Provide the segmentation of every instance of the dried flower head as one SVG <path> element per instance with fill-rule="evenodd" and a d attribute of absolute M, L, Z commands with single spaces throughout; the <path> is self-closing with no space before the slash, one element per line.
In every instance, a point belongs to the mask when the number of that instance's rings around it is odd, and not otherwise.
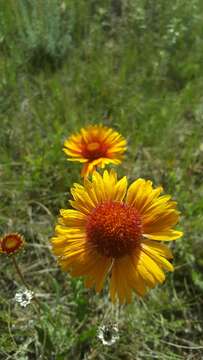
<path fill-rule="evenodd" d="M 118 326 L 115 324 L 110 324 L 106 325 L 103 325 L 99 327 L 97 332 L 97 336 L 101 341 L 103 344 L 104 345 L 110 346 L 114 344 L 119 338 L 119 333 Z"/>
<path fill-rule="evenodd" d="M 21 307 L 25 307 L 29 304 L 30 304 L 31 301 L 34 295 L 35 294 L 31 291 L 27 289 L 20 289 L 15 295 L 15 301 L 19 303 Z"/>
<path fill-rule="evenodd" d="M 25 243 L 23 236 L 17 233 L 9 233 L 5 235 L 0 239 L 0 252 L 9 255 L 11 255 L 21 250 Z"/>

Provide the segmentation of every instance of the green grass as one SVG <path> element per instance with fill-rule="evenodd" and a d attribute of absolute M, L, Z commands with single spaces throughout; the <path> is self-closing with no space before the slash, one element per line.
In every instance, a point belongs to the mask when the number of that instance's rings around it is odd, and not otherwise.
<path fill-rule="evenodd" d="M 152 359 L 169 360 L 202 359 L 203 349 L 203 250 L 202 243 L 203 221 L 203 153 L 202 58 L 203 54 L 202 31 L 203 8 L 200 1 L 174 1 L 173 5 L 160 1 L 71 1 L 13 1 L 4 1 L 0 10 L 0 164 L 0 234 L 16 231 L 23 233 L 28 245 L 17 258 L 27 281 L 43 305 L 39 314 L 33 304 L 23 309 L 14 301 L 14 294 L 21 285 L 10 258 L 1 257 L 0 298 L 0 358 L 22 360 L 28 359 L 63 360 L 139 360 Z M 100 296 L 84 288 L 82 279 L 73 279 L 60 271 L 50 250 L 49 240 L 53 232 L 59 209 L 67 206 L 70 188 L 75 181 L 80 182 L 80 165 L 68 162 L 62 151 L 63 142 L 66 137 L 89 123 L 102 123 L 117 129 L 128 141 L 128 151 L 125 161 L 117 170 L 120 176 L 126 174 L 130 181 L 138 177 L 150 178 L 157 185 L 162 184 L 166 192 L 174 195 L 182 214 L 180 227 L 184 230 L 185 236 L 172 245 L 175 256 L 175 273 L 167 275 L 166 284 L 153 290 L 142 300 L 135 298 L 132 304 L 118 309 L 111 308 L 106 287 Z M 96 337 L 97 328 L 105 319 L 115 321 L 119 309 L 120 340 L 111 347 L 103 346 Z M 32 14 L 39 11 L 37 18 Z"/>

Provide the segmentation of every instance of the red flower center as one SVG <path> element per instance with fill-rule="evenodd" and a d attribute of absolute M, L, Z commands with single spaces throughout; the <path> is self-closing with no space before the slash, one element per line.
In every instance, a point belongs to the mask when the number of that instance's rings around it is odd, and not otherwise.
<path fill-rule="evenodd" d="M 12 233 L 4 236 L 1 241 L 1 247 L 2 251 L 8 254 L 10 254 L 16 252 L 22 246 L 23 242 L 23 240 L 21 236 L 17 234 L 13 233 Z"/>
<path fill-rule="evenodd" d="M 89 216 L 86 228 L 87 234 L 87 238 L 98 251 L 100 253 L 105 256 L 118 258 L 131 253 L 133 249 L 139 246 L 142 233 L 142 225 L 140 216 L 136 209 L 128 205 L 122 203 L 109 201 L 102 203 L 95 208 Z"/>
<path fill-rule="evenodd" d="M 82 147 L 82 153 L 84 157 L 90 160 L 94 160 L 99 158 L 102 157 L 106 157 L 107 147 L 107 145 L 98 141 L 93 141 L 87 144 L 85 142 Z"/>

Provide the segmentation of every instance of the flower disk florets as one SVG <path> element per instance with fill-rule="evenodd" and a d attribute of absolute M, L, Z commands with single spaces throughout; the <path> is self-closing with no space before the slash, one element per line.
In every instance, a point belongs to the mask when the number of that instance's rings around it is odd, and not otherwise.
<path fill-rule="evenodd" d="M 87 240 L 91 242 L 94 245 L 98 252 L 105 256 L 110 257 L 118 258 L 128 254 L 131 254 L 132 250 L 139 246 L 142 233 L 142 227 L 140 215 L 134 207 L 118 202 L 104 202 L 96 207 L 89 216 L 86 227 L 87 235 Z"/>
<path fill-rule="evenodd" d="M 107 144 L 99 142 L 92 142 L 88 144 L 86 144 L 84 143 L 82 147 L 82 153 L 85 159 L 86 158 L 90 160 L 94 160 L 97 159 L 101 157 L 106 157 L 107 155 L 107 151 L 108 147 Z"/>

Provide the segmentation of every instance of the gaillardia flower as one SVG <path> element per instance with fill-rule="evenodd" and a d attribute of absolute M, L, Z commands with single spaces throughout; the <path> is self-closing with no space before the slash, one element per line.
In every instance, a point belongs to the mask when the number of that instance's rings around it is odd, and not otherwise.
<path fill-rule="evenodd" d="M 111 300 L 115 302 L 117 295 L 121 303 L 131 301 L 132 289 L 141 296 L 145 294 L 148 288 L 152 288 L 158 283 L 162 283 L 165 279 L 163 269 L 173 271 L 173 267 L 169 260 L 173 258 L 169 248 L 158 241 L 174 240 L 182 236 L 182 232 L 173 229 L 179 218 L 179 213 L 176 209 L 176 202 L 172 201 L 169 195 L 159 195 L 163 191 L 162 186 L 154 189 L 151 181 L 139 178 L 127 188 L 127 180 L 124 176 L 119 182 L 114 171 L 109 172 L 105 170 L 102 177 L 96 170 L 92 177 L 92 181 L 84 179 L 84 187 L 76 183 L 71 190 L 74 199 L 70 201 L 73 209 L 61 210 L 55 236 L 52 240 L 53 252 L 58 257 L 58 261 L 64 271 L 69 271 L 72 276 L 82 276 L 86 277 L 85 286 L 95 288 L 97 292 L 101 291 L 106 276 L 110 273 L 110 292 Z"/>
<path fill-rule="evenodd" d="M 24 246 L 25 242 L 23 236 L 17 233 L 9 233 L 5 235 L 0 239 L 0 253 L 11 255 L 17 252 Z"/>
<path fill-rule="evenodd" d="M 97 167 L 104 168 L 107 164 L 111 163 L 116 165 L 120 164 L 123 158 L 123 155 L 126 149 L 126 140 L 117 132 L 110 128 L 100 125 L 92 125 L 81 129 L 79 133 L 74 134 L 64 142 L 64 152 L 69 156 L 68 160 L 73 161 L 78 161 L 84 164 L 82 169 L 81 176 L 87 177 Z"/>

